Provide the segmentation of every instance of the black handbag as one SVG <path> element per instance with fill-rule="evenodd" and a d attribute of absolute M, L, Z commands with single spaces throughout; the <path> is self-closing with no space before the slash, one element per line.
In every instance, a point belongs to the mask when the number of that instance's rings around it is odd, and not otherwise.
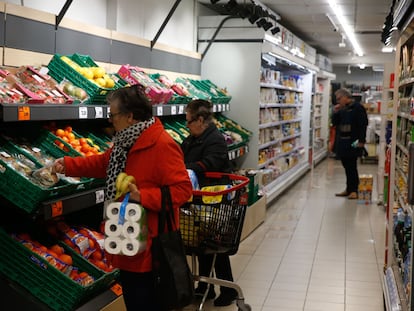
<path fill-rule="evenodd" d="M 194 286 L 193 277 L 188 265 L 180 230 L 173 230 L 173 224 L 175 224 L 172 202 L 169 187 L 166 186 L 161 188 L 162 199 L 161 210 L 159 214 L 159 223 L 158 236 L 153 238 L 152 243 L 152 259 L 155 291 L 157 300 L 161 303 L 163 308 L 167 310 L 185 307 L 191 303 L 194 297 Z M 164 229 L 167 223 L 167 231 Z"/>

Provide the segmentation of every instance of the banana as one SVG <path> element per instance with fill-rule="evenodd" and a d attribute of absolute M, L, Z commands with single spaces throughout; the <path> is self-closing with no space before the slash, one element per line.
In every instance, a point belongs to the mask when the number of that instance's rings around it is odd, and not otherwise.
<path fill-rule="evenodd" d="M 132 183 L 136 183 L 135 177 L 131 175 L 127 175 L 125 172 L 121 172 L 118 176 L 116 180 L 116 191 L 115 200 L 116 200 L 127 193 L 128 191 L 129 193 L 129 184 Z"/>
<path fill-rule="evenodd" d="M 115 184 L 117 192 L 120 188 L 123 180 L 128 176 L 125 172 L 120 172 L 122 173 L 119 173 L 116 179 L 116 183 Z"/>

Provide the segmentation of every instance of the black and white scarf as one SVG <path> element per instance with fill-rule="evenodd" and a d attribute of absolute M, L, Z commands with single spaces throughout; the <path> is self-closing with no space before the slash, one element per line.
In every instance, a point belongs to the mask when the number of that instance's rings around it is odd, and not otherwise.
<path fill-rule="evenodd" d="M 110 157 L 110 159 L 107 171 L 106 190 L 105 201 L 111 201 L 115 198 L 116 190 L 115 184 L 118 174 L 124 171 L 126 163 L 128 153 L 130 149 L 134 144 L 143 131 L 150 127 L 151 125 L 155 123 L 155 119 L 153 118 L 146 121 L 136 123 L 116 133 L 112 140 L 113 144 L 113 148 Z"/>

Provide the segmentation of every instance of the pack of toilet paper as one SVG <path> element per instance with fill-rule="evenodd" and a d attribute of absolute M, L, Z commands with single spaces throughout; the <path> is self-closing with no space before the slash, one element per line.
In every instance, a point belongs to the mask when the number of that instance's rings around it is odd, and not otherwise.
<path fill-rule="evenodd" d="M 146 249 L 147 233 L 147 222 L 145 209 L 139 203 L 130 203 L 124 200 L 123 202 L 114 202 L 107 205 L 105 211 L 105 216 L 106 218 L 104 231 L 106 238 L 105 236 L 104 249 L 110 254 L 133 256 L 145 250 Z"/>

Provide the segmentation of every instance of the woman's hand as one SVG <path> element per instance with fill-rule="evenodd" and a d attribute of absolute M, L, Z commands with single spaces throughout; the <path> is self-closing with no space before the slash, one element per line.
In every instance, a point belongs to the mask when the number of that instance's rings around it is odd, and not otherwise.
<path fill-rule="evenodd" d="M 130 199 L 137 202 L 141 202 L 140 192 L 137 187 L 134 183 L 129 183 L 128 185 L 130 192 Z"/>
<path fill-rule="evenodd" d="M 52 167 L 52 172 L 63 174 L 65 174 L 65 165 L 64 160 L 63 158 L 59 158 L 57 159 L 56 159 Z"/>

